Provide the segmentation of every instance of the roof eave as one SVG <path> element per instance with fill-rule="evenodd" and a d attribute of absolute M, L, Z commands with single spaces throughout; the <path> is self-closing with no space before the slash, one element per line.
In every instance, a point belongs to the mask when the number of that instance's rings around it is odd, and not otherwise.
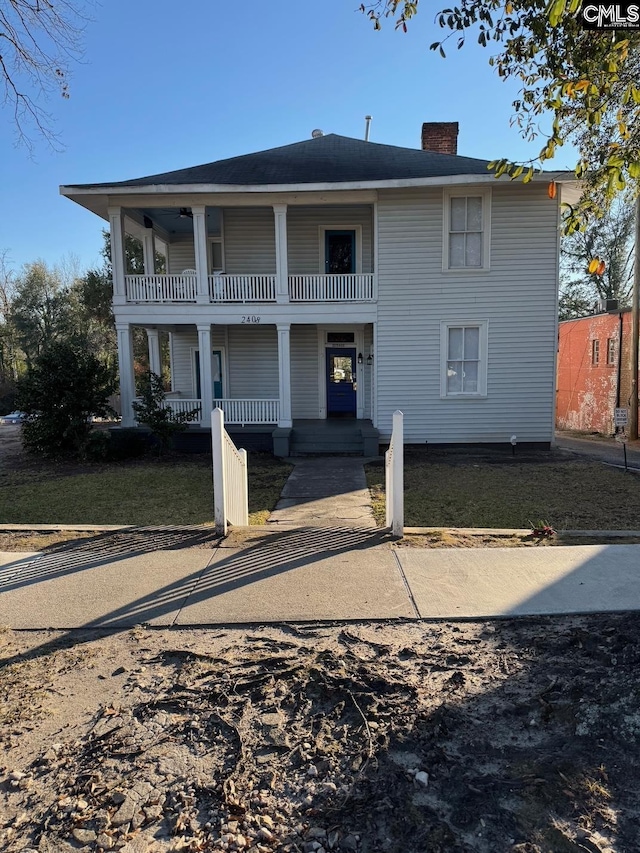
<path fill-rule="evenodd" d="M 492 184 L 499 180 L 502 184 L 511 180 L 506 176 L 497 179 L 492 173 L 392 179 L 377 181 L 330 182 L 315 183 L 244 185 L 218 184 L 140 184 L 123 186 L 119 184 L 81 185 L 60 185 L 60 194 L 71 199 L 105 219 L 108 219 L 107 197 L 134 195 L 147 195 L 151 197 L 161 195 L 182 195 L 251 194 L 300 193 L 438 187 L 462 185 Z M 536 183 L 553 181 L 565 184 L 577 183 L 573 172 L 559 171 L 533 175 L 532 181 Z"/>
<path fill-rule="evenodd" d="M 60 185 L 60 194 L 67 196 L 95 193 L 112 195 L 150 193 L 150 194 L 223 193 L 235 192 L 240 193 L 252 192 L 261 193 L 373 189 L 437 186 L 454 184 L 489 183 L 499 180 L 510 181 L 507 176 L 498 179 L 491 173 L 481 174 L 463 174 L 443 176 L 407 178 L 365 181 L 271 184 L 257 184 L 253 185 L 237 184 L 137 184 L 133 185 L 109 184 Z M 573 172 L 546 172 L 533 176 L 533 182 L 547 182 L 551 180 L 558 182 L 576 181 Z"/>

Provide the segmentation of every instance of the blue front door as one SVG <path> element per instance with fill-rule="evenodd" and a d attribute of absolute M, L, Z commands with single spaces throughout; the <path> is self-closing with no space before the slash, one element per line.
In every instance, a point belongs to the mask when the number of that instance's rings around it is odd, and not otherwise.
<path fill-rule="evenodd" d="M 327 417 L 356 417 L 356 349 L 340 348 L 333 349 L 329 348 L 326 352 L 327 409 Z"/>

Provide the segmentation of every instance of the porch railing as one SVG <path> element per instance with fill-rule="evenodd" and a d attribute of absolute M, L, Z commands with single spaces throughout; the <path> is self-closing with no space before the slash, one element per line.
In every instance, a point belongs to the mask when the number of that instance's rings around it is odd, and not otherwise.
<path fill-rule="evenodd" d="M 127 302 L 150 303 L 195 302 L 197 297 L 197 280 L 195 275 L 175 275 L 156 274 L 152 275 L 125 275 L 125 292 Z"/>
<path fill-rule="evenodd" d="M 209 275 L 209 288 L 210 300 L 215 303 L 251 303 L 276 302 L 276 275 Z"/>
<path fill-rule="evenodd" d="M 192 422 L 197 424 L 201 419 L 202 410 L 201 399 L 173 398 L 164 399 L 163 408 L 171 410 L 171 414 L 170 419 L 173 419 L 175 415 L 190 412 L 195 409 L 199 412 Z M 133 402 L 141 402 L 141 398 L 137 397 Z"/>
<path fill-rule="evenodd" d="M 374 295 L 374 274 L 332 274 L 328 275 L 318 274 L 316 275 L 289 275 L 289 293 L 291 301 L 308 302 L 330 302 L 373 301 Z"/>
<path fill-rule="evenodd" d="M 215 408 L 224 409 L 226 423 L 243 425 L 248 424 L 277 424 L 279 419 L 279 399 L 217 399 L 213 401 Z"/>
<path fill-rule="evenodd" d="M 289 297 L 291 302 L 374 302 L 374 274 L 338 274 L 318 275 L 292 275 L 288 277 Z M 125 275 L 125 301 L 132 303 L 195 303 L 197 299 L 197 277 L 193 275 L 154 274 L 150 275 Z M 276 276 L 271 274 L 215 275 L 208 275 L 209 300 L 214 303 L 276 303 Z"/>

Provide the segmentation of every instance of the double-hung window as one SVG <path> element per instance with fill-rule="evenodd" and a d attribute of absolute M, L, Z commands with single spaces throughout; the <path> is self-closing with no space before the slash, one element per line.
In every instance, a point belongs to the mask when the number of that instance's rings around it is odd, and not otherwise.
<path fill-rule="evenodd" d="M 442 364 L 441 383 L 441 397 L 486 396 L 487 382 L 487 321 L 458 323 L 444 321 L 441 325 L 441 360 Z"/>
<path fill-rule="evenodd" d="M 466 270 L 485 271 L 489 269 L 490 227 L 490 207 L 491 193 L 490 189 L 474 190 L 445 189 L 444 197 L 443 270 Z"/>

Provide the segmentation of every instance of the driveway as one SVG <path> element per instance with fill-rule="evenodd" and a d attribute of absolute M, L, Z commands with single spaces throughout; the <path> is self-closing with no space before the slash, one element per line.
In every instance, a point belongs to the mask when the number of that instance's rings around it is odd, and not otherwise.
<path fill-rule="evenodd" d="M 0 424 L 0 469 L 10 466 L 18 456 L 22 453 L 21 432 L 21 426 L 12 424 Z"/>
<path fill-rule="evenodd" d="M 557 447 L 583 457 L 601 461 L 616 465 L 624 465 L 624 452 L 622 443 L 613 438 L 598 436 L 577 436 L 572 433 L 557 431 L 556 436 Z M 627 443 L 627 459 L 630 467 L 640 469 L 640 440 Z"/>

